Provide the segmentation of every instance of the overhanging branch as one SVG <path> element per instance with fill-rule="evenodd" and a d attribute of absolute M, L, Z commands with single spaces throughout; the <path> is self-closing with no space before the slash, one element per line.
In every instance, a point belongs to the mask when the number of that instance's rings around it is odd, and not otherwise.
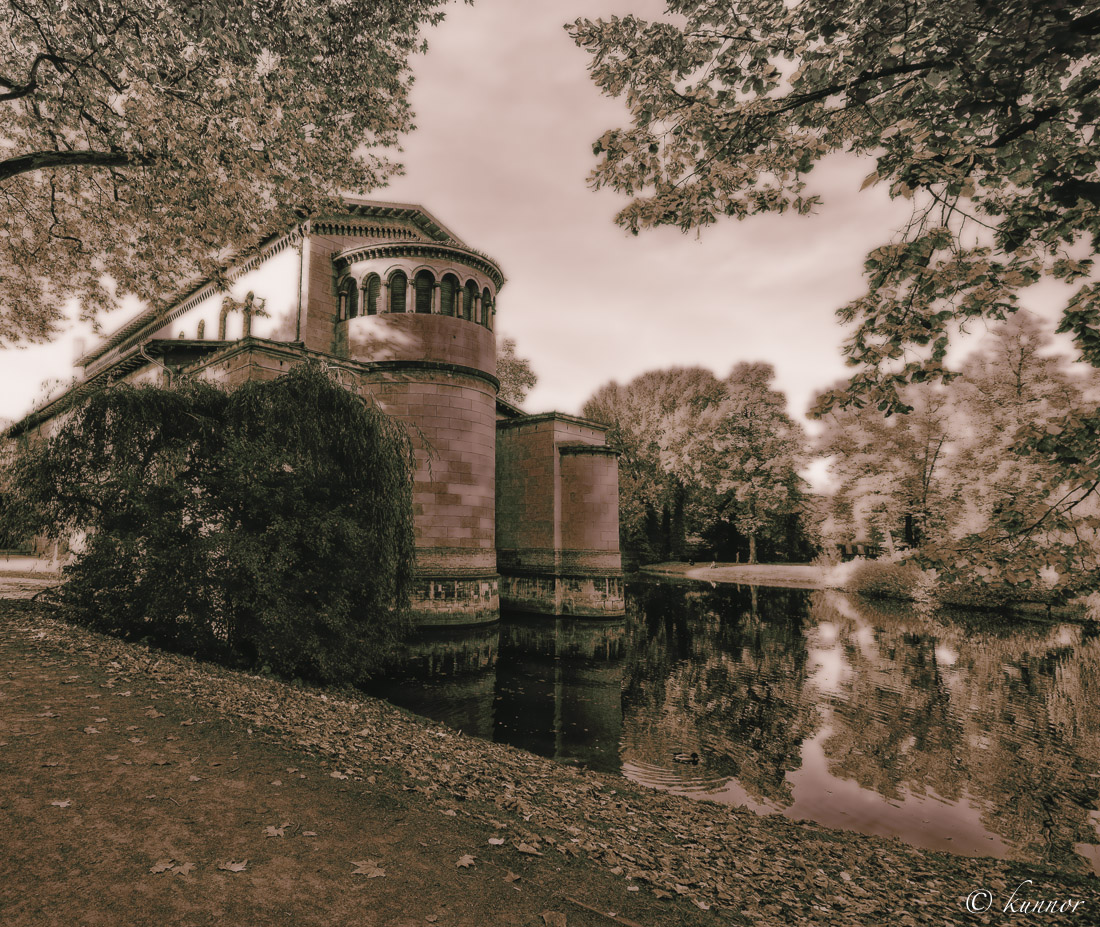
<path fill-rule="evenodd" d="M 17 156 L 0 162 L 0 182 L 23 173 L 44 169 L 59 167 L 119 167 L 147 162 L 147 160 L 126 152 L 110 152 L 87 150 L 76 150 L 72 151 L 40 151 Z"/>

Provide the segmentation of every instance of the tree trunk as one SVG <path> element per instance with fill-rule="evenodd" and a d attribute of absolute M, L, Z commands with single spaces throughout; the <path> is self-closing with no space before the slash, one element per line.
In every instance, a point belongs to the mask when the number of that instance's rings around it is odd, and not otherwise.
<path fill-rule="evenodd" d="M 756 541 L 756 536 L 755 532 L 750 532 L 748 536 L 749 546 L 749 558 L 748 562 L 751 564 L 757 564 Z"/>

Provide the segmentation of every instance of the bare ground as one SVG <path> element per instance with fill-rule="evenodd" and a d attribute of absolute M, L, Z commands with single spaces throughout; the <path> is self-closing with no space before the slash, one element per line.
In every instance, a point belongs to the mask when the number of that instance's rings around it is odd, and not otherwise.
<path fill-rule="evenodd" d="M 640 572 L 667 577 L 677 577 L 721 583 L 740 583 L 750 585 L 781 586 L 790 588 L 823 589 L 828 587 L 828 569 L 811 564 L 751 564 L 707 563 L 691 565 L 681 562 L 665 562 L 644 566 Z"/>
<path fill-rule="evenodd" d="M 1015 888 L 1029 878 L 1020 899 L 1077 900 L 1077 911 L 1041 914 L 1042 924 L 1095 924 L 1100 910 L 1100 879 L 988 859 L 966 859 L 653 792 L 612 776 L 560 766 L 515 749 L 468 738 L 356 693 L 300 687 L 218 668 L 86 632 L 48 618 L 27 602 L 0 604 L 0 801 L 5 830 L 0 850 L 0 903 L 5 925 L 241 924 L 341 925 L 560 925 L 832 924 L 843 925 L 994 923 L 1019 919 L 1001 909 Z M 991 891 L 992 911 L 976 917 L 965 909 L 969 893 Z"/>

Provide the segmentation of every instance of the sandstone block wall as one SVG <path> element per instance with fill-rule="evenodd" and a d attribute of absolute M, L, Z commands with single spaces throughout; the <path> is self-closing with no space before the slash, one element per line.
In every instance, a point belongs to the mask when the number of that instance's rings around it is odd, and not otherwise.
<path fill-rule="evenodd" d="M 416 360 L 446 363 L 473 368 L 496 376 L 496 349 L 494 333 L 476 323 L 459 318 L 435 314 L 384 313 L 371 316 L 361 316 L 338 323 L 340 354 L 354 359 L 372 362 L 406 360 Z"/>
<path fill-rule="evenodd" d="M 617 454 L 604 446 L 603 428 L 581 420 L 555 413 L 498 421 L 497 481 L 497 563 L 502 576 L 502 605 L 513 609 L 551 614 L 596 615 L 622 615 L 625 609 L 618 542 Z"/>

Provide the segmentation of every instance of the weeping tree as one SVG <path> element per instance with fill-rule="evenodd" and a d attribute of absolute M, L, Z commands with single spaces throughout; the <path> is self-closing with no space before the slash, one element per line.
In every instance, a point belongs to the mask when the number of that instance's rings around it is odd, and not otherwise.
<path fill-rule="evenodd" d="M 49 440 L 20 449 L 10 475 L 16 503 L 7 510 L 23 530 L 84 535 L 83 548 L 67 568 L 58 603 L 65 617 L 95 629 L 212 658 L 326 682 L 361 682 L 377 669 L 408 626 L 408 601 L 414 555 L 411 498 L 412 451 L 406 429 L 337 383 L 317 365 L 303 365 L 273 382 L 250 382 L 229 393 L 206 383 L 186 382 L 172 389 L 120 385 L 93 395 Z"/>

